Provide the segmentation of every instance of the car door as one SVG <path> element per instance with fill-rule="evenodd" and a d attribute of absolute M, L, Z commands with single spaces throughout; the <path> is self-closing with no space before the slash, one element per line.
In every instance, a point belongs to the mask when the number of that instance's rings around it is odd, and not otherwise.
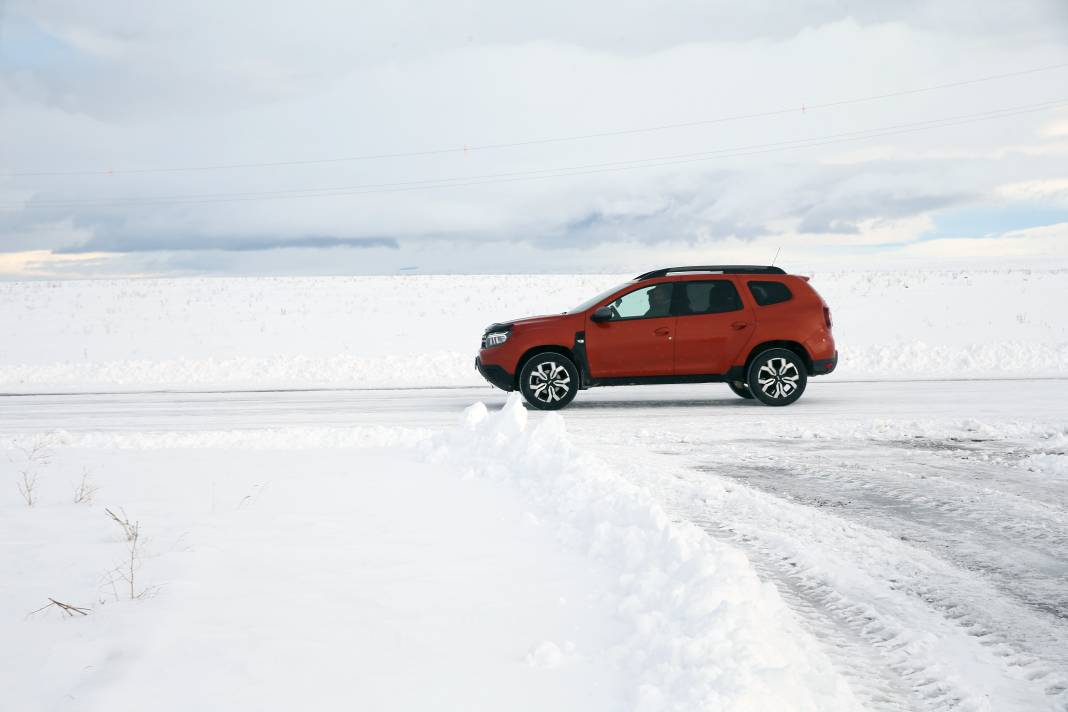
<path fill-rule="evenodd" d="M 753 333 L 755 322 L 753 312 L 743 304 L 734 280 L 727 278 L 678 282 L 675 286 L 674 312 L 677 316 L 674 335 L 675 357 L 674 371 L 676 375 L 724 374 L 735 361 Z"/>
<path fill-rule="evenodd" d="M 673 336 L 676 318 L 671 314 L 672 283 L 658 283 L 625 292 L 597 305 L 587 313 L 586 346 L 591 375 L 596 378 L 667 376 L 672 374 L 674 358 Z M 595 309 L 606 305 L 613 310 L 613 317 L 607 321 L 595 322 L 589 318 Z"/>

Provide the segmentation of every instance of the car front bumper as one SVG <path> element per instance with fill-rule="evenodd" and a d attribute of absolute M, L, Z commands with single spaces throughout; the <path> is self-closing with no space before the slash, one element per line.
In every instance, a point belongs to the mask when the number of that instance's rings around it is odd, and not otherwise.
<path fill-rule="evenodd" d="M 510 391 L 514 390 L 514 380 L 512 374 L 508 373 L 503 367 L 491 364 L 483 364 L 480 358 L 476 356 L 475 363 L 475 368 L 490 384 L 504 391 Z"/>

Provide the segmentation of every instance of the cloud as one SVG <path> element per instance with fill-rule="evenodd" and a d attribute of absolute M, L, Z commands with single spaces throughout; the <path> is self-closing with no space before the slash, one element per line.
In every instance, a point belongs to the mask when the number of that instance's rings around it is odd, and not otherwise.
<path fill-rule="evenodd" d="M 967 2 L 830 2 L 682 3 L 668 10 L 655 4 L 563 3 L 528 5 L 477 0 L 460 8 L 440 3 L 371 7 L 339 1 L 310 8 L 281 2 L 99 3 L 83 7 L 53 0 L 15 1 L 7 5 L 8 28 L 21 37 L 0 60 L 0 150 L 12 172 L 91 170 L 101 174 L 74 176 L 0 176 L 0 252 L 109 253 L 108 265 L 139 271 L 387 271 L 411 262 L 425 269 L 502 269 L 514 257 L 528 270 L 553 269 L 562 258 L 578 270 L 600 269 L 608 254 L 627 264 L 664 252 L 705 259 L 708 253 L 783 240 L 841 254 L 879 242 L 907 244 L 940 213 L 990 200 L 1042 204 L 1063 198 L 999 186 L 1047 185 L 1064 179 L 1060 114 L 1029 114 L 943 129 L 797 148 L 788 143 L 1062 97 L 1067 69 L 823 110 L 800 107 L 1064 62 L 1064 4 L 1040 1 L 1019 7 Z M 537 140 L 783 110 L 788 114 L 546 143 Z M 374 160 L 331 159 L 450 148 L 460 151 Z M 659 156 L 692 156 L 708 155 L 632 169 L 625 162 Z M 552 175 L 552 168 L 593 166 L 579 175 Z M 468 146 L 534 141 L 494 150 L 461 150 Z M 443 179 L 471 185 L 431 188 L 417 182 Z M 308 189 L 347 188 L 330 197 L 307 197 Z M 265 162 L 287 165 L 216 169 L 207 166 Z M 142 174 L 121 170 L 196 167 Z"/>
<path fill-rule="evenodd" d="M 1066 177 L 1060 178 L 1025 181 L 999 186 L 995 192 L 998 197 L 1011 201 L 1023 201 L 1050 202 L 1068 207 L 1068 170 L 1066 170 Z"/>
<path fill-rule="evenodd" d="M 287 249 L 360 248 L 381 248 L 398 249 L 399 245 L 394 238 L 376 237 L 344 238 L 325 236 L 311 236 L 295 238 L 264 237 L 244 238 L 191 239 L 177 236 L 161 237 L 157 236 L 147 240 L 93 238 L 81 244 L 62 247 L 52 251 L 56 254 L 158 252 L 163 251 L 219 251 L 242 252 Z"/>
<path fill-rule="evenodd" d="M 906 246 L 901 251 L 902 256 L 911 257 L 915 256 L 943 258 L 960 256 L 995 258 L 1039 257 L 1048 258 L 1068 258 L 1068 222 L 1009 232 L 986 237 L 930 240 Z"/>
<path fill-rule="evenodd" d="M 868 220 L 879 220 L 884 221 L 915 216 L 963 203 L 975 197 L 964 194 L 925 194 L 921 192 L 898 194 L 889 192 L 888 187 L 867 192 L 855 192 L 846 196 L 832 196 L 805 210 L 797 230 L 802 233 L 828 233 L 859 234 L 858 223 Z"/>
<path fill-rule="evenodd" d="M 100 253 L 89 253 L 77 255 L 58 255 L 46 250 L 0 253 L 0 278 L 15 278 L 19 279 L 62 276 L 64 267 L 74 266 L 77 271 L 85 270 L 87 274 L 94 272 L 91 267 L 107 258 Z"/>

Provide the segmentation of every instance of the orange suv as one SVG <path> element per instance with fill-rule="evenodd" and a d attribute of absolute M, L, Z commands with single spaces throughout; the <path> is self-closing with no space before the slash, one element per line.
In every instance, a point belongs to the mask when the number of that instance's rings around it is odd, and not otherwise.
<path fill-rule="evenodd" d="M 781 268 L 769 266 L 689 266 L 653 270 L 599 295 L 562 314 L 528 318 L 493 324 L 485 330 L 475 365 L 486 380 L 505 391 L 520 390 L 532 407 L 549 410 L 569 405 L 579 390 L 597 386 L 678 383 L 726 382 L 736 395 L 772 406 L 790 405 L 804 393 L 808 377 L 832 372 L 838 363 L 829 308 L 805 277 L 786 274 Z"/>

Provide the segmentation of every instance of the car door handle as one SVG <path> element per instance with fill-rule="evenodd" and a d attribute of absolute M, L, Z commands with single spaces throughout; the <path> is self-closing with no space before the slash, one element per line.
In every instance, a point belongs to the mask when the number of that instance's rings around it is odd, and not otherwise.
<path fill-rule="evenodd" d="M 670 334 L 670 328 L 665 327 L 661 327 L 654 330 L 654 335 L 664 336 Z"/>
<path fill-rule="evenodd" d="M 735 330 L 741 330 L 746 328 L 749 326 L 749 322 L 740 321 L 736 321 L 731 324 L 731 327 Z"/>

